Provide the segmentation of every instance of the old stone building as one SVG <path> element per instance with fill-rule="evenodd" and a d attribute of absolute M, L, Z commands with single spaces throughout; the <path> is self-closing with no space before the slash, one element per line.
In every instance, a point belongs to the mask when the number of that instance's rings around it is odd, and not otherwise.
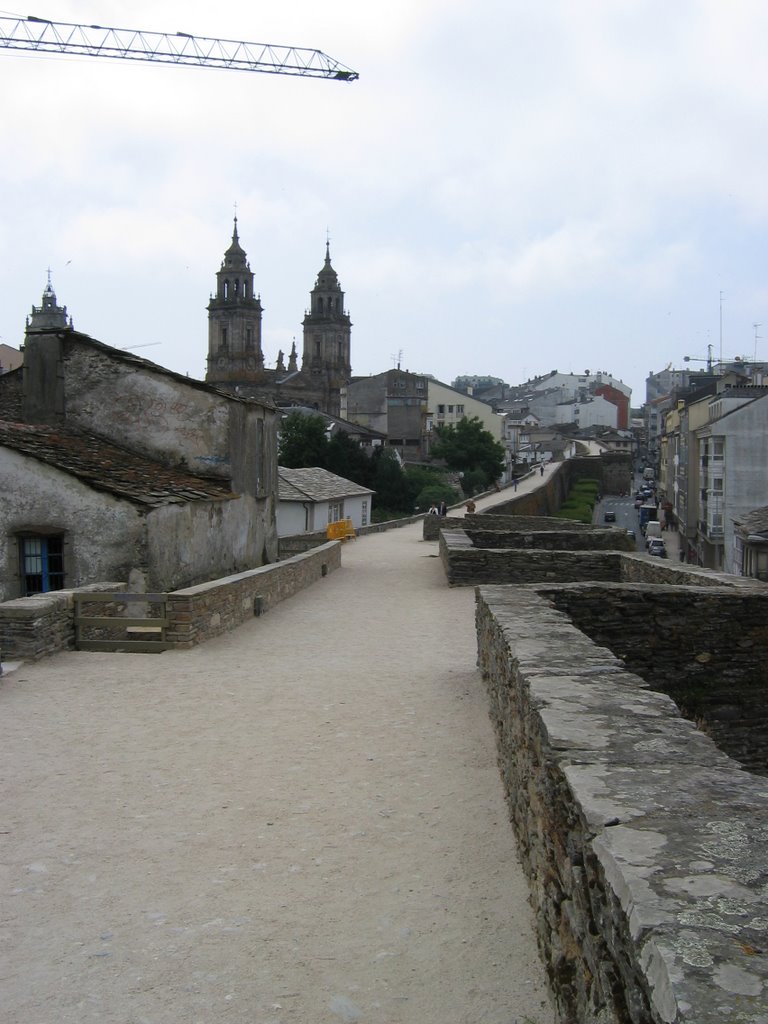
<path fill-rule="evenodd" d="M 216 276 L 216 292 L 209 301 L 209 336 L 206 381 L 239 396 L 262 398 L 278 406 L 303 405 L 336 416 L 341 414 L 340 394 L 351 378 L 351 320 L 344 307 L 344 295 L 331 262 L 328 242 L 324 261 L 310 295 L 310 305 L 303 319 L 303 350 L 300 368 L 295 343 L 286 363 L 281 351 L 275 369 L 265 366 L 262 344 L 262 307 L 246 252 L 240 244 L 235 217 L 232 240 Z"/>
<path fill-rule="evenodd" d="M 277 558 L 277 411 L 269 404 L 232 396 L 74 331 L 48 283 L 42 306 L 34 310 L 26 332 L 23 367 L 0 377 L 0 575 L 0 600 L 104 581 L 133 581 L 137 590 L 169 591 L 258 566 Z"/>

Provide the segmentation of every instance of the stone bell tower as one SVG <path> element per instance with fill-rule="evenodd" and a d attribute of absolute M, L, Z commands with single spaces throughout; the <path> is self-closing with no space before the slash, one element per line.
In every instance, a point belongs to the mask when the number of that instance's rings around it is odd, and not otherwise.
<path fill-rule="evenodd" d="M 259 296 L 254 293 L 254 276 L 250 269 L 246 253 L 239 243 L 236 215 L 232 239 L 217 275 L 216 294 L 211 296 L 208 306 L 209 322 L 209 335 L 206 382 L 233 387 L 239 384 L 257 383 L 263 379 L 263 358 L 261 338 L 262 320 L 262 308 Z"/>
<path fill-rule="evenodd" d="M 344 293 L 341 289 L 337 274 L 331 264 L 329 245 L 327 241 L 325 262 L 318 274 L 315 285 L 310 294 L 310 307 L 303 320 L 303 343 L 302 374 L 308 382 L 310 388 L 318 393 L 320 408 L 332 415 L 340 415 L 340 391 L 351 379 L 351 320 L 344 308 Z"/>

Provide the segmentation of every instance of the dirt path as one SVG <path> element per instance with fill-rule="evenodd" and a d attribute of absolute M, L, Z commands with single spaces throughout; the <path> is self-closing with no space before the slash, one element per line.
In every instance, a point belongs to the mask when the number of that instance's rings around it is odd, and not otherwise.
<path fill-rule="evenodd" d="M 493 737 L 475 661 L 472 591 L 446 587 L 435 544 L 422 542 L 419 524 L 346 544 L 342 569 L 258 620 L 190 652 L 153 655 L 65 654 L 21 669 L 0 681 L 0 746 L 3 781 L 0 833 L 1 948 L 0 1003 L 5 1024 L 336 1024 L 343 1020 L 381 1024 L 551 1024 L 553 1019 L 532 933 L 526 885 L 519 869 L 495 764 Z"/>

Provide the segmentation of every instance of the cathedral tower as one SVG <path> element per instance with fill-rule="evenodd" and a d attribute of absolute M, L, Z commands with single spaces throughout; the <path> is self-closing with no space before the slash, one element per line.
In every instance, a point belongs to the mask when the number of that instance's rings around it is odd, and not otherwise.
<path fill-rule="evenodd" d="M 41 306 L 37 307 L 33 306 L 31 313 L 26 322 L 26 334 L 53 329 L 72 329 L 72 320 L 67 315 L 67 308 L 58 306 L 56 295 L 53 289 L 51 279 L 51 271 L 48 271 L 47 284 L 42 296 Z"/>
<path fill-rule="evenodd" d="M 320 407 L 331 414 L 339 416 L 340 411 L 340 389 L 346 386 L 351 376 L 351 320 L 344 308 L 344 294 L 340 287 L 337 275 L 331 264 L 329 246 L 327 241 L 325 261 L 310 295 L 310 308 L 303 319 L 303 344 L 302 375 L 308 378 L 309 387 L 321 394 Z"/>
<path fill-rule="evenodd" d="M 216 294 L 211 296 L 208 307 L 209 319 L 209 339 L 206 382 L 226 385 L 257 383 L 263 378 L 263 359 L 261 339 L 262 308 L 259 296 L 254 294 L 254 276 L 250 269 L 246 254 L 239 242 L 235 215 L 232 240 L 217 274 Z"/>

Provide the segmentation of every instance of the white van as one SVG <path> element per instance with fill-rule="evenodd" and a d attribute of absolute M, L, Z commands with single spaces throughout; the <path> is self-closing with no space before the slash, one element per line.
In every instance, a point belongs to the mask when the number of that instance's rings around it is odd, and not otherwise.
<path fill-rule="evenodd" d="M 645 545 L 647 549 L 650 539 L 661 539 L 662 536 L 661 525 L 658 521 L 653 520 L 646 523 L 645 538 Z"/>

